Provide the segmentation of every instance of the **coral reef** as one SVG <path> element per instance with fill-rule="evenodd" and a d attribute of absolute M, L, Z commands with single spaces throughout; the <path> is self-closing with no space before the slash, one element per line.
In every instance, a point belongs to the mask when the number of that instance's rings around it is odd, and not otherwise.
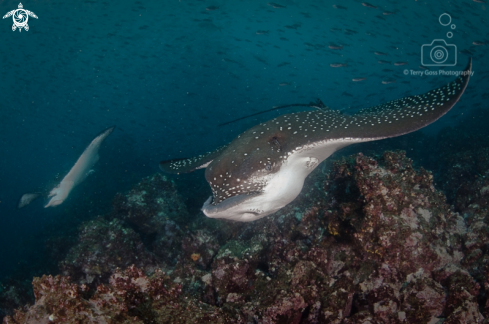
<path fill-rule="evenodd" d="M 36 303 L 25 312 L 17 310 L 14 315 L 4 318 L 3 324 L 22 323 L 122 323 L 171 323 L 173 318 L 181 317 L 186 313 L 187 318 L 202 319 L 206 316 L 218 315 L 218 310 L 195 311 L 197 306 L 193 305 L 195 317 L 191 316 L 192 302 L 181 297 L 181 286 L 171 282 L 165 274 L 159 270 L 155 271 L 154 276 L 148 277 L 140 270 L 132 266 L 124 271 L 117 269 L 111 277 L 108 284 L 98 286 L 95 293 L 89 299 L 83 298 L 87 291 L 87 286 L 70 283 L 68 277 L 56 276 L 46 276 L 34 279 L 33 284 Z"/>
<path fill-rule="evenodd" d="M 489 169 L 489 129 L 487 126 L 487 120 L 489 113 L 487 109 L 480 108 L 475 108 L 460 115 L 462 115 L 456 127 L 446 127 L 442 129 L 432 141 L 431 150 L 426 154 L 430 161 L 424 165 L 433 170 L 436 177 L 437 186 L 444 191 L 449 201 L 454 204 L 459 212 L 458 207 L 455 201 L 462 197 L 459 195 L 470 196 L 470 184 L 475 180 L 483 176 Z"/>
<path fill-rule="evenodd" d="M 219 249 L 219 244 L 217 240 L 207 229 L 201 229 L 194 232 L 188 233 L 186 237 L 182 240 L 181 249 L 184 254 L 189 255 L 192 260 L 197 264 L 201 266 L 206 270 L 213 259 Z"/>
<path fill-rule="evenodd" d="M 380 157 L 369 157 L 358 154 L 335 162 L 328 173 L 314 172 L 308 180 L 310 186 L 294 202 L 274 215 L 251 223 L 218 222 L 189 219 L 172 183 L 159 174 L 145 179 L 128 194 L 115 199 L 110 221 L 100 218 L 82 225 L 78 245 L 72 249 L 62 266 L 65 276 L 35 278 L 33 283 L 36 303 L 4 318 L 4 323 L 195 323 L 335 323 L 339 324 L 368 323 L 483 323 L 489 315 L 489 267 L 488 263 L 489 181 L 483 176 L 466 182 L 466 189 L 458 194 L 456 207 L 447 204 L 444 194 L 433 186 L 433 174 L 421 168 L 415 169 L 403 151 L 387 152 Z M 93 281 L 97 286 L 86 284 L 97 268 L 99 279 Z"/>
<path fill-rule="evenodd" d="M 462 265 L 479 284 L 481 289 L 479 297 L 479 302 L 484 305 L 483 310 L 484 317 L 489 317 L 489 170 L 483 175 L 476 178 L 466 179 L 463 185 L 458 188 L 455 204 L 457 209 L 462 213 L 467 225 L 467 232 L 464 238 L 464 251 L 465 255 L 462 261 Z"/>
<path fill-rule="evenodd" d="M 0 282 L 0 318 L 3 318 L 6 314 L 11 314 L 14 309 L 22 307 L 30 302 L 32 298 L 32 285 L 28 282 L 16 280 L 10 277 L 5 283 Z"/>
<path fill-rule="evenodd" d="M 160 174 L 155 175 L 145 178 L 128 193 L 125 196 L 121 194 L 116 195 L 113 201 L 113 212 L 111 216 L 125 221 L 131 225 L 137 232 L 141 234 L 149 249 L 154 252 L 161 261 L 170 264 L 175 264 L 180 248 L 183 235 L 182 226 L 186 226 L 188 222 L 188 213 L 182 198 L 178 193 L 173 182 L 166 177 Z"/>
<path fill-rule="evenodd" d="M 116 268 L 126 268 L 133 264 L 145 269 L 149 273 L 156 263 L 155 258 L 151 253 L 146 250 L 138 234 L 130 228 L 124 225 L 122 221 L 118 219 L 114 219 L 109 221 L 99 216 L 97 219 L 84 223 L 79 230 L 79 240 L 78 244 L 71 248 L 65 260 L 60 263 L 60 267 L 64 276 L 69 276 L 81 284 L 87 284 L 93 287 L 107 280 Z"/>
<path fill-rule="evenodd" d="M 118 217 L 132 225 L 140 232 L 145 234 L 162 233 L 168 232 L 167 225 L 167 220 L 180 220 L 181 224 L 185 223 L 186 218 L 188 218 L 186 206 L 177 191 L 172 181 L 165 176 L 160 174 L 155 174 L 152 176 L 145 178 L 128 193 L 125 195 L 119 194 L 113 199 L 114 215 Z"/>

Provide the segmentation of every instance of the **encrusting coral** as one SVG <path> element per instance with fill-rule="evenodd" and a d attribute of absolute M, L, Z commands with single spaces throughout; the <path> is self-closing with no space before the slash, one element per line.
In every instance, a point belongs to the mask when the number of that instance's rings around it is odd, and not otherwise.
<path fill-rule="evenodd" d="M 433 175 L 422 168 L 416 170 L 404 152 L 385 152 L 382 156 L 374 158 L 361 155 L 350 156 L 334 163 L 331 171 L 324 175 L 318 171 L 308 180 L 311 185 L 296 201 L 274 215 L 251 223 L 237 223 L 196 220 L 185 230 L 178 215 L 181 206 L 159 208 L 157 200 L 158 190 L 164 184 L 169 191 L 175 191 L 161 176 L 147 178 L 125 197 L 116 198 L 112 223 L 99 219 L 86 224 L 117 232 L 118 237 L 140 244 L 139 232 L 148 248 L 140 251 L 128 242 L 115 245 L 122 251 L 128 251 L 127 261 L 137 254 L 136 265 L 120 270 L 114 261 L 108 261 L 104 273 L 113 273 L 93 289 L 85 283 L 89 268 L 77 267 L 78 274 L 71 278 L 63 276 L 35 278 L 33 283 L 36 300 L 35 304 L 4 318 L 4 324 L 27 323 L 299 323 L 371 324 L 376 323 L 482 323 L 489 314 L 489 303 L 486 292 L 489 288 L 489 277 L 487 232 L 489 221 L 489 184 L 484 178 L 471 184 L 479 194 L 464 206 L 464 215 L 457 212 L 446 203 L 445 196 L 433 186 Z M 73 264 L 104 253 L 101 243 L 93 242 L 93 251 L 89 251 L 82 227 L 79 246 L 73 248 L 67 259 Z M 155 242 L 166 242 L 160 252 L 154 251 Z M 150 232 L 154 239 L 147 241 Z"/>
<path fill-rule="evenodd" d="M 66 258 L 60 265 L 63 275 L 68 276 L 80 283 L 84 283 L 90 285 L 93 283 L 96 285 L 108 279 L 108 278 L 116 268 L 126 268 L 132 264 L 145 269 L 149 272 L 155 267 L 155 258 L 151 253 L 147 251 L 142 242 L 139 235 L 132 229 L 124 225 L 123 221 L 116 219 L 109 221 L 103 218 L 99 217 L 94 220 L 83 223 L 79 230 L 79 243 L 70 249 Z"/>

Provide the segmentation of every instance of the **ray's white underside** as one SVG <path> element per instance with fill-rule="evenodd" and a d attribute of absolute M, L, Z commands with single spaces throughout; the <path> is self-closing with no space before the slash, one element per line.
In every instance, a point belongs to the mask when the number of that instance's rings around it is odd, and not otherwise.
<path fill-rule="evenodd" d="M 84 151 L 75 164 L 68 173 L 56 187 L 51 190 L 48 197 L 52 197 L 51 198 L 44 208 L 60 205 L 66 199 L 73 188 L 84 180 L 89 174 L 90 170 L 99 158 L 98 152 L 101 145 L 105 138 L 115 129 L 113 127 L 108 129 L 95 138 Z"/>
<path fill-rule="evenodd" d="M 260 179 L 255 179 L 255 181 L 265 181 L 266 185 L 261 193 L 253 194 L 240 202 L 224 209 L 211 205 L 211 198 L 207 200 L 202 209 L 205 215 L 211 218 L 218 218 L 246 222 L 253 221 L 262 218 L 275 212 L 282 208 L 291 202 L 298 196 L 302 189 L 305 179 L 319 164 L 338 150 L 352 144 L 370 141 L 375 139 L 365 138 L 342 138 L 344 139 L 326 140 L 307 144 L 291 152 L 287 159 L 283 161 L 278 172 L 265 175 Z"/>

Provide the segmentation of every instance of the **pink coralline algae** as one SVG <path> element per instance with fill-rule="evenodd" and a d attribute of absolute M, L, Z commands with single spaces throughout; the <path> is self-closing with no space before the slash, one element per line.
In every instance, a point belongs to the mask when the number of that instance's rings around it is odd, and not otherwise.
<path fill-rule="evenodd" d="M 180 322 L 185 323 L 189 320 L 202 320 L 209 323 L 215 318 L 215 323 L 224 323 L 221 317 L 225 318 L 220 310 L 207 305 L 202 305 L 198 301 L 189 299 L 181 295 L 181 286 L 170 281 L 168 276 L 158 270 L 149 278 L 141 270 L 132 266 L 124 271 L 117 269 L 111 277 L 108 284 L 98 286 L 95 293 L 89 298 L 83 298 L 87 293 L 85 285 L 79 285 L 69 282 L 69 277 L 55 276 L 44 276 L 40 278 L 35 278 L 33 282 L 36 303 L 25 311 L 16 310 L 14 316 L 8 316 L 3 320 L 3 324 L 38 323 L 77 323 L 81 324 L 90 323 L 105 323 L 109 324 L 124 323 L 171 323 Z"/>
<path fill-rule="evenodd" d="M 74 279 L 79 283 L 92 284 L 97 284 L 107 279 L 116 268 L 126 268 L 133 264 L 145 268 L 149 271 L 155 266 L 155 257 L 149 252 L 145 248 L 138 234 L 130 228 L 124 225 L 122 221 L 118 219 L 114 219 L 109 221 L 99 217 L 96 219 L 85 223 L 80 227 L 79 234 L 79 243 L 70 250 L 66 258 L 60 265 L 63 274 Z"/>
<path fill-rule="evenodd" d="M 199 265 L 204 269 L 208 267 L 212 261 L 219 249 L 219 244 L 216 238 L 212 235 L 206 230 L 202 229 L 188 234 L 182 241 L 181 249 L 183 253 L 186 253 L 189 257 L 193 259 L 192 255 L 198 256 L 194 262 Z"/>
<path fill-rule="evenodd" d="M 402 323 L 486 323 L 489 315 L 489 266 L 488 262 L 489 182 L 481 177 L 467 184 L 473 196 L 460 196 L 458 212 L 446 203 L 445 196 L 433 186 L 433 175 L 422 168 L 417 170 L 403 152 L 386 152 L 375 158 L 359 155 L 348 157 L 334 163 L 330 172 L 324 175 L 317 171 L 308 180 L 310 191 L 306 190 L 291 204 L 272 216 L 247 224 L 201 219 L 190 220 L 185 230 L 178 215 L 180 203 L 173 209 L 167 206 L 170 202 L 154 203 L 159 191 L 150 188 L 165 188 L 174 193 L 174 187 L 158 175 L 146 179 L 126 196 L 119 196 L 112 216 L 118 228 L 125 228 L 120 220 L 127 221 L 140 235 L 155 235 L 153 242 L 170 242 L 159 253 L 169 253 L 173 261 L 142 249 L 141 257 L 125 270 L 114 269 L 115 263 L 104 271 L 113 273 L 94 289 L 85 284 L 87 276 L 78 275 L 71 278 L 46 276 L 33 280 L 36 303 L 5 318 L 3 323 L 51 323 L 76 323 L 281 323 L 288 324 L 311 323 L 353 324 Z M 72 252 L 67 259 L 84 265 L 89 257 L 96 258 L 89 252 Z M 72 251 L 89 251 L 80 235 L 80 246 Z M 120 249 L 138 255 L 132 244 Z M 140 242 L 138 237 L 128 231 L 131 242 Z M 177 196 L 167 193 L 170 201 L 175 201 Z M 77 267 L 80 274 L 90 268 Z M 112 228 L 106 222 L 103 228 Z"/>
<path fill-rule="evenodd" d="M 113 208 L 112 217 L 122 219 L 130 225 L 143 236 L 148 237 L 154 236 L 148 248 L 163 262 L 170 264 L 174 264 L 177 258 L 183 236 L 183 232 L 181 226 L 184 226 L 188 220 L 188 213 L 183 200 L 176 190 L 174 183 L 166 177 L 160 174 L 155 175 L 145 178 L 128 193 L 126 195 L 118 194 L 113 201 Z"/>
<path fill-rule="evenodd" d="M 114 209 L 113 213 L 120 218 L 135 226 L 139 232 L 147 234 L 158 233 L 164 233 L 168 231 L 167 226 L 168 220 L 181 219 L 187 217 L 187 211 L 185 206 L 172 181 L 160 174 L 155 175 L 145 178 L 126 195 L 119 194 L 114 198 L 113 205 Z"/>

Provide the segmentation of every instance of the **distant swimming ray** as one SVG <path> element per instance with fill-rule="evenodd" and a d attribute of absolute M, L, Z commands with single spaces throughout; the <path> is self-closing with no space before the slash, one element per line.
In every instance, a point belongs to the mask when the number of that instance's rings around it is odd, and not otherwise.
<path fill-rule="evenodd" d="M 98 161 L 99 157 L 98 152 L 103 141 L 111 134 L 115 127 L 115 125 L 105 130 L 95 137 L 84 151 L 75 164 L 68 173 L 55 188 L 50 191 L 48 198 L 51 198 L 45 207 L 45 208 L 59 205 L 65 201 L 72 189 L 84 180 L 85 180 L 94 164 Z"/>
<path fill-rule="evenodd" d="M 466 69 L 455 81 L 421 95 L 416 95 L 392 101 L 385 104 L 362 110 L 352 115 L 345 115 L 338 111 L 328 110 L 307 111 L 283 115 L 255 126 L 242 133 L 223 149 L 212 154 L 212 158 L 200 158 L 198 165 L 206 168 L 205 175 L 213 194 L 204 204 L 202 210 L 205 215 L 212 218 L 221 218 L 239 221 L 252 221 L 274 213 L 294 200 L 302 190 L 304 180 L 321 162 L 340 149 L 352 144 L 394 137 L 416 131 L 434 122 L 448 112 L 458 101 L 464 92 L 470 79 L 472 60 L 470 59 Z M 159 164 L 165 172 L 178 173 L 184 170 L 191 171 L 189 167 L 180 163 Z"/>
<path fill-rule="evenodd" d="M 45 208 L 59 205 L 65 201 L 72 189 L 84 180 L 89 175 L 94 172 L 92 168 L 99 158 L 98 152 L 103 141 L 111 134 L 115 127 L 113 126 L 103 131 L 93 139 L 84 151 L 75 164 L 57 186 L 50 190 L 46 198 L 51 198 L 45 206 Z M 26 193 L 20 198 L 17 206 L 19 209 L 26 206 L 36 199 L 42 196 L 46 196 L 46 194 L 41 192 L 36 192 L 34 193 Z"/>

